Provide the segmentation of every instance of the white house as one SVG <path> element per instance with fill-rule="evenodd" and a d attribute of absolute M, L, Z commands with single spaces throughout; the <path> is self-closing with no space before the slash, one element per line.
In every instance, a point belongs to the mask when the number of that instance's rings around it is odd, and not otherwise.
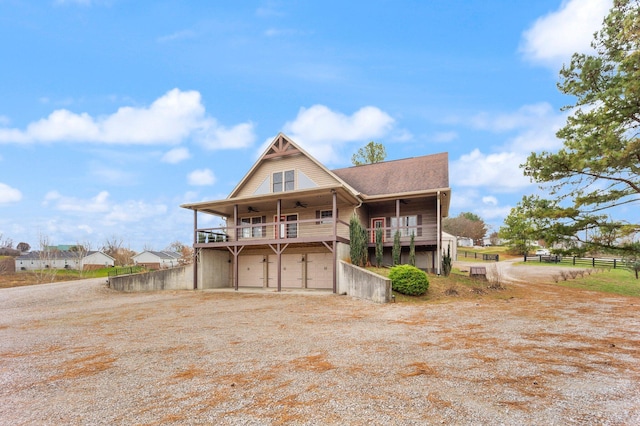
<path fill-rule="evenodd" d="M 115 259 L 100 251 L 88 251 L 84 257 L 80 257 L 80 253 L 73 251 L 68 251 L 52 250 L 45 253 L 38 251 L 33 251 L 16 257 L 15 262 L 16 271 L 37 270 L 50 268 L 55 269 L 71 269 L 78 270 L 97 269 L 107 267 L 113 267 L 115 263 Z"/>
<path fill-rule="evenodd" d="M 443 231 L 442 234 L 442 246 L 443 254 L 447 254 L 447 248 L 449 248 L 449 253 L 452 260 L 457 260 L 457 250 L 458 242 L 456 241 L 459 239 L 455 236 L 450 234 Z"/>
<path fill-rule="evenodd" d="M 162 269 L 175 267 L 180 265 L 180 260 L 182 256 L 180 253 L 168 251 L 144 251 L 131 257 L 136 265 L 144 266 L 150 269 Z"/>

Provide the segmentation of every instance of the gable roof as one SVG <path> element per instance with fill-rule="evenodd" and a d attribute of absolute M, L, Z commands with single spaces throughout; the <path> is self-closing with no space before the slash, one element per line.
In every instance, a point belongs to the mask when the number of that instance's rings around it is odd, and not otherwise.
<path fill-rule="evenodd" d="M 284 134 L 280 132 L 250 169 L 232 191 L 226 199 L 231 199 L 236 197 L 238 193 L 247 181 L 265 160 L 299 154 L 303 155 L 306 157 L 348 190 L 354 195 L 358 193 L 350 185 L 345 182 L 338 176 L 333 173 L 321 163 L 299 146 L 292 140 Z"/>
<path fill-rule="evenodd" d="M 449 190 L 448 167 L 448 153 L 443 153 L 377 163 L 332 170 L 334 174 L 346 182 L 364 196 L 379 196 L 426 191 Z"/>
<path fill-rule="evenodd" d="M 78 252 L 73 251 L 51 250 L 42 256 L 52 260 L 56 260 L 73 259 L 74 260 L 78 258 Z M 18 260 L 41 260 L 41 251 L 33 251 L 21 255 L 16 258 Z M 87 251 L 83 257 L 83 259 L 94 254 L 99 253 L 107 257 L 115 260 L 114 258 L 101 251 Z"/>
<path fill-rule="evenodd" d="M 167 251 L 153 251 L 147 250 L 133 256 L 133 258 L 139 257 L 145 253 L 150 253 L 155 256 L 161 259 L 170 260 L 174 259 L 179 259 L 182 257 L 179 253 L 175 252 Z"/>

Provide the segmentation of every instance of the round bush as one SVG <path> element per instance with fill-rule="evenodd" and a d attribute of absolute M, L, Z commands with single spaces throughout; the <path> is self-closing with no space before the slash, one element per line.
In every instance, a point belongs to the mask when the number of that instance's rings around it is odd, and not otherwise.
<path fill-rule="evenodd" d="M 415 296 L 419 296 L 424 294 L 427 292 L 429 283 L 428 278 L 425 272 L 411 265 L 398 265 L 390 269 L 389 277 L 392 281 L 392 288 L 393 290 L 406 295 Z"/>

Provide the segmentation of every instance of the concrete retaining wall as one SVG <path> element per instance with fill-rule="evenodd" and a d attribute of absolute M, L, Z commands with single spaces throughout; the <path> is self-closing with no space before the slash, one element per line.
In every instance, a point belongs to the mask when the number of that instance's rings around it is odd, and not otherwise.
<path fill-rule="evenodd" d="M 193 289 L 193 265 L 186 266 L 138 274 L 109 277 L 109 285 L 112 289 L 125 292 L 138 292 L 164 290 L 180 290 Z"/>
<path fill-rule="evenodd" d="M 373 273 L 367 270 L 353 265 L 338 259 L 338 277 L 340 293 L 359 298 L 373 301 L 379 303 L 385 303 L 390 302 L 392 294 L 392 289 L 391 280 Z"/>

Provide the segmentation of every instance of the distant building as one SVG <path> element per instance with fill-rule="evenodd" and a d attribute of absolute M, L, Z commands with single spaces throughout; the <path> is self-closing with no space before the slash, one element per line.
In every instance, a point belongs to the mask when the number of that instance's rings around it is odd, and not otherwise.
<path fill-rule="evenodd" d="M 149 269 L 163 269 L 175 267 L 181 265 L 180 259 L 183 257 L 180 253 L 168 251 L 144 251 L 133 256 L 134 263 L 137 265 L 143 266 Z"/>
<path fill-rule="evenodd" d="M 77 252 L 73 251 L 50 250 L 43 254 L 39 251 L 33 251 L 22 255 L 15 258 L 15 263 L 16 271 L 40 270 L 49 268 L 58 269 L 91 270 L 114 266 L 115 262 L 114 258 L 100 251 L 88 251 L 85 256 L 80 259 Z"/>

